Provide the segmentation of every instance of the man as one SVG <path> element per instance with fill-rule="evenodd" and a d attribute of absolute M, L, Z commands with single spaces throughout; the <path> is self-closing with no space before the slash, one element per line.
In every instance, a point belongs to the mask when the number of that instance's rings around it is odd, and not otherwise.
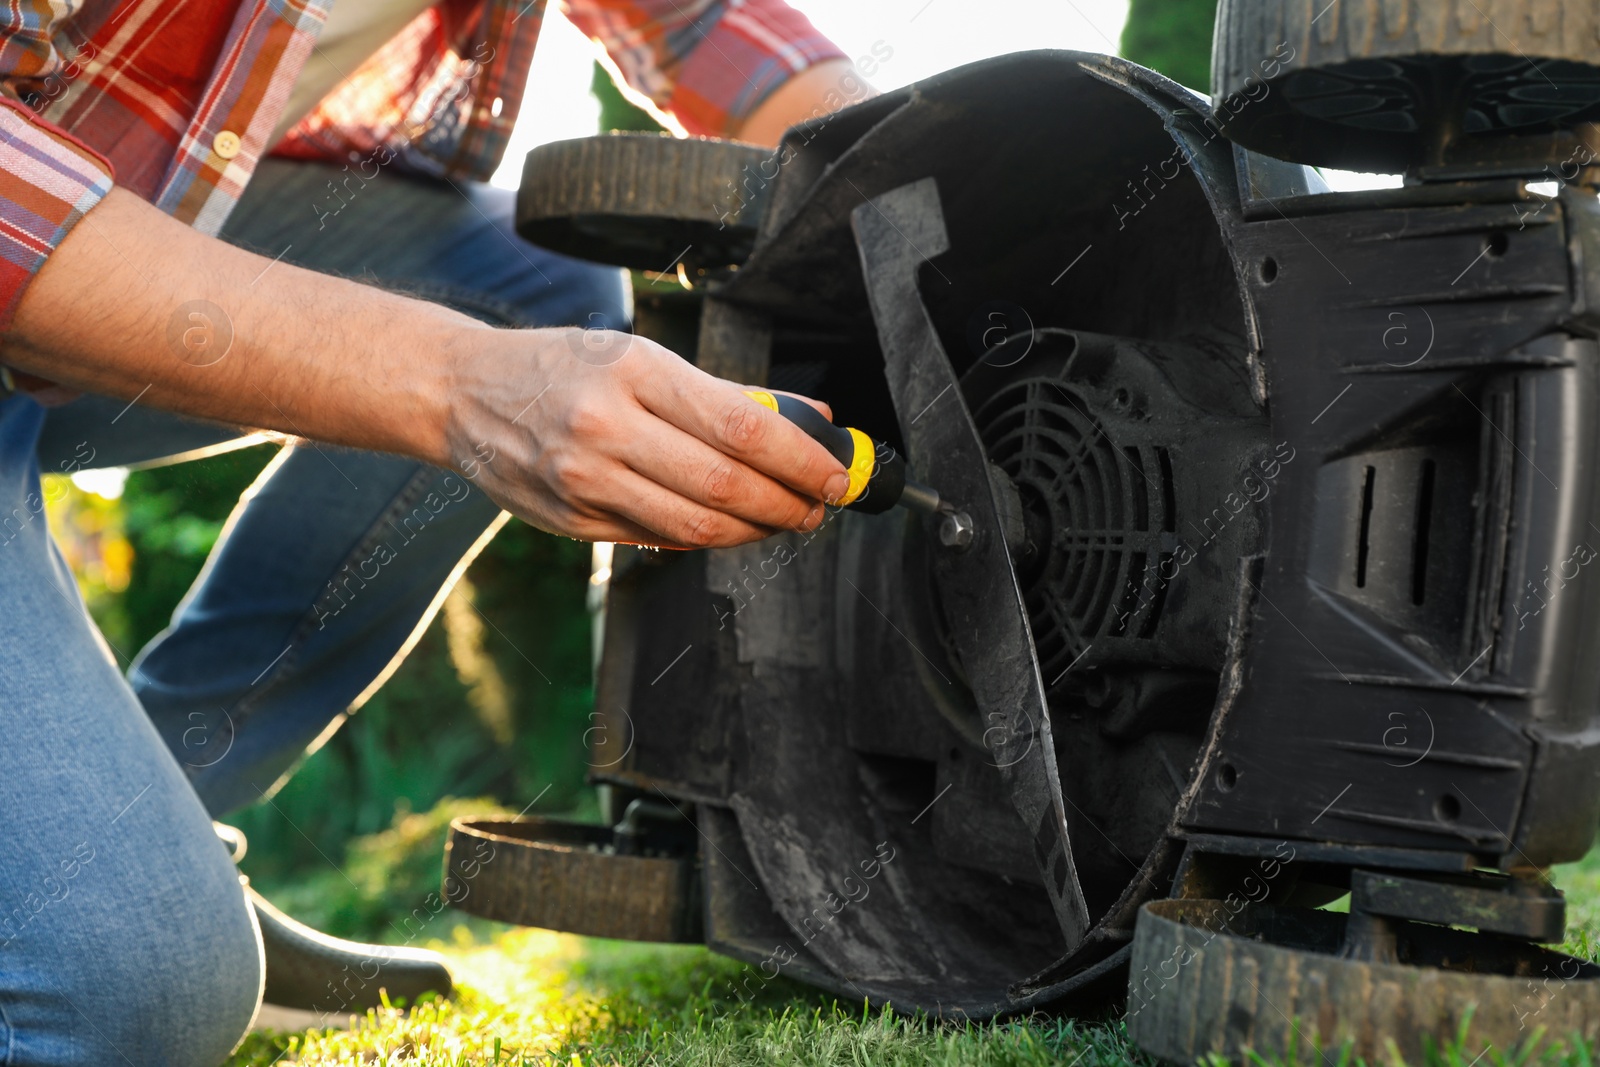
<path fill-rule="evenodd" d="M 515 119 L 543 5 L 483 0 L 237 0 L 205 4 L 152 0 L 15 3 L 0 20 L 0 384 L 0 724 L 0 1045 L 7 1063 L 216 1063 L 255 1013 L 263 980 L 259 926 L 210 818 L 265 796 L 299 756 L 384 678 L 429 618 L 450 580 L 509 511 L 558 534 L 680 548 L 737 544 L 783 528 L 811 529 L 848 482 L 842 466 L 785 421 L 646 339 L 616 340 L 621 360 L 587 360 L 582 326 L 624 326 L 628 304 L 617 273 L 553 256 L 510 235 L 510 198 L 484 186 Z M 120 678 L 44 528 L 38 473 L 150 458 L 218 440 L 213 424 L 270 429 L 315 443 L 284 450 L 245 498 L 169 630 Z M 688 131 L 767 142 L 857 81 L 843 55 L 779 0 L 569 0 L 569 16 L 605 45 L 632 85 L 674 113 Z"/>

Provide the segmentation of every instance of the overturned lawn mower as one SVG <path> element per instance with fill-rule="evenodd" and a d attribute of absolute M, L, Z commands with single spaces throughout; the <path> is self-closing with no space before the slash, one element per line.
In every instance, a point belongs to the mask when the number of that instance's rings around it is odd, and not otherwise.
<path fill-rule="evenodd" d="M 522 233 L 549 247 L 638 268 L 681 267 L 693 290 L 640 305 L 639 325 L 719 376 L 827 398 L 838 420 L 890 442 L 963 516 L 837 511 L 820 530 L 707 554 L 616 550 L 607 590 L 592 761 L 617 810 L 614 829 L 533 820 L 458 823 L 447 863 L 447 895 L 478 915 L 602 936 L 701 943 L 751 963 L 753 984 L 779 972 L 860 999 L 960 1018 L 1083 1008 L 1126 997 L 1132 1036 L 1164 1059 L 1341 1047 L 1368 1058 L 1468 1033 L 1468 1047 L 1600 1033 L 1600 968 L 1538 946 L 1563 940 L 1564 903 L 1543 872 L 1587 852 L 1600 810 L 1598 544 L 1600 223 L 1594 4 L 1286 4 L 1238 0 L 1220 10 L 1215 104 L 1115 57 L 1029 52 L 968 66 L 790 131 L 777 154 L 739 144 L 624 135 L 547 145 L 530 153 L 519 205 Z M 1407 172 L 1404 188 L 1332 193 L 1304 163 Z M 1348 892 L 1349 915 L 1318 909 Z"/>

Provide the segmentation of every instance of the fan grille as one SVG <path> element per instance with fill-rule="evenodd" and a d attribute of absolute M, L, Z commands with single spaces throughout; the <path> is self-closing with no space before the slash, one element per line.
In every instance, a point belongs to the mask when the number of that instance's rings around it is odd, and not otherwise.
<path fill-rule="evenodd" d="M 1170 458 L 1165 449 L 1116 442 L 1083 395 L 1053 380 L 1029 379 L 1007 385 L 979 405 L 974 414 L 989 457 L 1015 482 L 1038 550 L 1019 575 L 1045 682 L 1053 685 L 1096 639 L 1107 637 L 1146 639 L 1154 636 L 1162 609 L 1172 553 L 1162 551 L 1162 532 L 1174 528 Z"/>

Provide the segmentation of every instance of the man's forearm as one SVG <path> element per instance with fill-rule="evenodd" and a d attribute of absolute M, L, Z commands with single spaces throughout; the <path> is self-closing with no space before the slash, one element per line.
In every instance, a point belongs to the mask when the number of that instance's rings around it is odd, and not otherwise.
<path fill-rule="evenodd" d="M 823 519 L 820 501 L 843 495 L 850 479 L 840 463 L 788 421 L 646 338 L 571 328 L 497 330 L 442 307 L 276 262 L 196 233 L 128 193 L 115 189 L 74 227 L 24 293 L 0 361 L 69 386 L 206 418 L 360 448 L 392 452 L 472 473 L 477 485 L 506 508 L 543 528 L 581 538 L 680 547 L 730 545 L 756 539 L 778 528 L 813 528 Z"/>
<path fill-rule="evenodd" d="M 24 295 L 0 358 L 13 367 L 77 388 L 223 422 L 449 463 L 446 441 L 449 359 L 419 358 L 419 353 L 444 350 L 481 324 L 448 309 L 271 260 L 195 232 L 124 190 L 114 189 L 55 250 Z"/>

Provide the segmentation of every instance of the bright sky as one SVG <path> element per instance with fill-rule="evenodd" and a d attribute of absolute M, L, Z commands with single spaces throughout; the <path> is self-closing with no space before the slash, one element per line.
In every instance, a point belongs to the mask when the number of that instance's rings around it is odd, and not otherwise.
<path fill-rule="evenodd" d="M 893 51 L 871 80 L 877 88 L 887 90 L 978 59 L 1022 50 L 1056 48 L 1113 53 L 1127 15 L 1128 0 L 1065 0 L 1060 4 L 1038 0 L 986 0 L 979 6 L 968 0 L 789 0 L 851 57 L 870 55 L 874 43 Z M 494 180 L 497 185 L 516 187 L 525 153 L 537 144 L 594 133 L 599 108 L 588 92 L 593 56 L 592 45 L 550 6 L 530 75 L 528 91 L 505 161 Z"/>

